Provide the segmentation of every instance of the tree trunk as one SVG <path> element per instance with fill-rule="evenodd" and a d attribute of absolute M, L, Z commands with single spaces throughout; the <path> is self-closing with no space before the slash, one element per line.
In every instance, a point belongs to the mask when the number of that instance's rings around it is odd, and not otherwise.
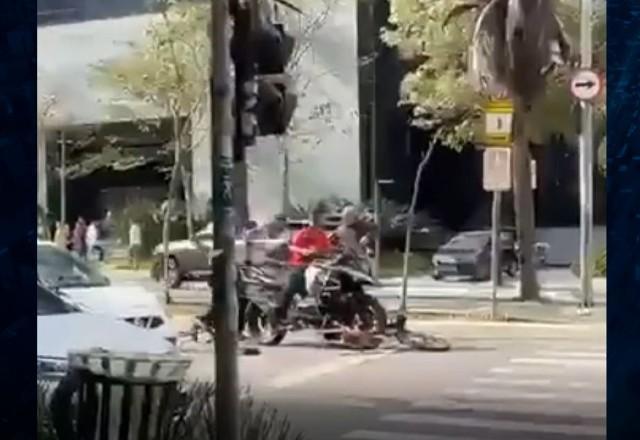
<path fill-rule="evenodd" d="M 175 203 L 175 199 L 179 181 L 182 164 L 182 154 L 181 131 L 179 113 L 174 111 L 173 114 L 174 154 L 174 162 L 172 168 L 165 212 L 163 214 L 162 245 L 163 243 L 163 269 L 165 297 L 168 303 L 171 301 L 170 294 L 170 288 L 168 276 L 169 249 L 170 235 L 170 227 L 172 208 Z"/>
<path fill-rule="evenodd" d="M 408 270 L 411 245 L 411 235 L 414 222 L 415 214 L 421 179 L 424 169 L 428 163 L 435 147 L 435 142 L 432 141 L 425 155 L 419 164 L 414 181 L 412 197 L 409 208 L 405 232 L 405 242 L 403 258 L 402 293 L 399 314 L 402 318 L 400 321 L 404 322 L 406 320 L 407 306 Z"/>
<path fill-rule="evenodd" d="M 178 185 L 180 170 L 179 150 L 176 147 L 174 157 L 175 162 L 172 168 L 166 207 L 163 217 L 162 239 L 163 247 L 163 263 L 164 286 L 165 297 L 168 304 L 171 300 L 170 295 L 170 287 L 168 273 L 169 250 L 170 234 L 170 225 L 171 221 L 172 207 L 175 202 L 175 196 Z"/>
<path fill-rule="evenodd" d="M 182 183 L 184 191 L 187 234 L 189 239 L 192 239 L 194 235 L 193 212 L 192 184 L 191 175 L 186 169 L 183 163 L 181 169 L 181 173 Z"/>
<path fill-rule="evenodd" d="M 521 268 L 520 273 L 520 290 L 519 295 L 522 300 L 539 300 L 539 287 L 537 281 L 534 258 L 535 225 L 534 206 L 531 173 L 531 157 L 526 127 L 527 107 L 519 100 L 515 99 L 514 125 L 513 134 L 514 138 L 513 147 L 513 159 L 514 205 L 516 216 L 516 224 L 519 243 Z"/>

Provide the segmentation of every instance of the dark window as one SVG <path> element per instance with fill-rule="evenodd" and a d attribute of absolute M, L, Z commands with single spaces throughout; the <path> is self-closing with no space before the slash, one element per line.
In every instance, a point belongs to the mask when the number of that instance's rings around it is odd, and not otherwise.
<path fill-rule="evenodd" d="M 37 252 L 37 271 L 39 281 L 49 288 L 80 287 L 102 287 L 110 285 L 109 280 L 82 260 L 73 256 L 70 252 L 58 248 L 52 245 L 38 245 Z"/>
<path fill-rule="evenodd" d="M 63 314 L 77 312 L 77 309 L 64 301 L 56 295 L 38 284 L 37 289 L 37 316 L 46 315 L 50 315 Z"/>

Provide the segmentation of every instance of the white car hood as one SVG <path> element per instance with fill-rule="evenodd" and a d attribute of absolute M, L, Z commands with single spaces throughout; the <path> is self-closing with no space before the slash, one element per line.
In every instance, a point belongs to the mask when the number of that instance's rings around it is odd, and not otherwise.
<path fill-rule="evenodd" d="M 71 313 L 58 315 L 38 316 L 37 321 L 37 357 L 50 357 L 62 359 L 66 359 L 67 353 L 71 350 L 103 349 L 108 351 L 134 353 L 159 354 L 165 354 L 175 351 L 174 346 L 159 335 L 109 317 L 85 313 Z"/>
<path fill-rule="evenodd" d="M 151 316 L 157 316 L 166 317 L 165 311 L 154 294 L 141 287 L 133 286 L 108 286 L 106 287 L 91 287 L 85 288 L 81 287 L 65 288 L 62 292 L 67 296 L 69 301 L 75 304 L 83 310 L 89 312 L 109 315 L 120 318 L 125 318 Z"/>

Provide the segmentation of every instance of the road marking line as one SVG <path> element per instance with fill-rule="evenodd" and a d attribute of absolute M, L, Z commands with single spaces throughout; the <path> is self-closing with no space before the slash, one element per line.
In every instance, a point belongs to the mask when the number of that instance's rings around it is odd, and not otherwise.
<path fill-rule="evenodd" d="M 574 389 L 579 389 L 596 390 L 601 391 L 606 393 L 606 384 L 602 384 L 600 385 L 588 382 L 575 381 L 573 382 L 569 382 L 568 387 Z"/>
<path fill-rule="evenodd" d="M 446 436 L 426 434 L 418 434 L 399 432 L 378 431 L 364 430 L 356 430 L 341 436 L 342 439 L 349 440 L 452 440 L 452 436 Z M 474 440 L 473 438 L 467 437 L 457 437 L 456 435 L 455 440 Z"/>
<path fill-rule="evenodd" d="M 573 351 L 556 351 L 544 350 L 540 350 L 535 352 L 538 355 L 548 357 L 556 357 L 563 358 L 561 357 L 572 358 L 600 359 L 606 359 L 606 353 L 602 352 L 586 351 L 577 352 Z"/>
<path fill-rule="evenodd" d="M 423 410 L 423 409 L 446 411 L 465 410 L 499 412 L 507 412 L 520 415 L 543 414 L 549 414 L 560 417 L 576 417 L 576 409 L 569 406 L 564 402 L 535 401 L 519 402 L 510 400 L 506 402 L 492 400 L 486 401 L 467 401 L 453 400 L 431 399 L 417 401 L 412 404 L 412 408 Z M 604 425 L 606 422 L 605 412 L 606 408 L 604 402 L 597 402 L 597 408 L 593 408 L 588 414 L 583 413 L 582 415 L 591 419 L 600 419 Z"/>
<path fill-rule="evenodd" d="M 332 362 L 319 365 L 298 371 L 294 374 L 289 374 L 278 376 L 267 383 L 267 387 L 278 389 L 288 388 L 317 378 L 326 375 L 333 374 L 348 368 L 377 360 L 389 356 L 391 352 L 384 352 L 384 353 L 345 358 Z"/>
<path fill-rule="evenodd" d="M 502 399 L 525 400 L 552 400 L 558 397 L 555 393 L 522 392 L 506 390 L 501 390 L 485 388 L 469 388 L 460 390 L 456 389 L 448 390 L 446 394 L 454 395 L 475 396 L 479 396 L 482 398 L 497 399 L 502 398 Z"/>
<path fill-rule="evenodd" d="M 506 385 L 511 386 L 540 386 L 542 387 L 551 385 L 552 381 L 548 379 L 507 379 L 487 377 L 481 377 L 473 379 L 473 383 L 484 384 Z"/>
<path fill-rule="evenodd" d="M 577 397 L 574 395 L 551 393 L 547 392 L 523 392 L 516 390 L 511 390 L 487 388 L 469 388 L 460 390 L 448 390 L 447 394 L 454 396 L 474 397 L 479 399 L 496 400 L 527 401 L 558 401 L 576 403 L 597 404 L 601 403 L 605 404 L 606 396 L 592 397 L 583 396 Z"/>
<path fill-rule="evenodd" d="M 547 358 L 514 358 L 510 359 L 510 363 L 524 365 L 551 365 L 568 367 L 573 366 L 586 366 L 606 369 L 606 363 L 604 359 L 569 359 Z"/>
<path fill-rule="evenodd" d="M 606 430 L 605 426 L 593 425 L 585 425 L 561 423 L 540 423 L 525 421 L 518 421 L 489 418 L 483 419 L 468 417 L 436 415 L 432 414 L 400 413 L 398 414 L 393 414 L 382 417 L 382 421 L 422 424 L 431 424 L 446 425 L 458 427 L 483 428 L 492 430 L 521 432 L 525 431 L 541 433 L 561 434 L 568 435 L 605 435 Z"/>

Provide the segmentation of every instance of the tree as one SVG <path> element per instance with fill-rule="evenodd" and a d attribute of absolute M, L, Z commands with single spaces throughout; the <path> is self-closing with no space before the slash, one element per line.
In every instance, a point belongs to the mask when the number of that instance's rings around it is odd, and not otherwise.
<path fill-rule="evenodd" d="M 437 135 L 443 144 L 458 150 L 474 141 L 481 128 L 483 103 L 488 97 L 508 93 L 518 101 L 514 153 L 514 179 L 516 215 L 525 263 L 522 270 L 521 297 L 537 298 L 538 289 L 531 259 L 534 229 L 533 216 L 533 200 L 530 183 L 529 141 L 544 142 L 550 134 L 560 132 L 575 137 L 574 106 L 567 87 L 568 69 L 552 69 L 553 65 L 568 56 L 569 41 L 576 41 L 578 36 L 578 2 L 562 0 L 554 12 L 551 2 L 536 2 L 541 8 L 530 9 L 534 2 L 526 4 L 519 1 L 497 0 L 483 0 L 464 2 L 449 0 L 426 2 L 415 0 L 392 0 L 389 27 L 383 31 L 383 39 L 389 45 L 397 48 L 402 56 L 410 61 L 410 70 L 401 84 L 402 104 L 410 104 L 413 108 L 414 124 L 430 130 L 437 129 Z M 598 0 L 595 9 L 595 67 L 605 68 L 605 1 Z M 511 37 L 513 29 L 519 27 L 528 33 L 543 33 L 545 45 L 525 45 Z M 521 6 L 520 15 L 513 13 Z M 526 17 L 526 22 L 517 21 Z"/>
<path fill-rule="evenodd" d="M 289 22 L 290 28 L 295 29 L 296 44 L 287 66 L 287 71 L 296 87 L 299 98 L 304 99 L 308 97 L 308 89 L 316 79 L 334 73 L 329 71 L 312 72 L 305 68 L 305 57 L 312 48 L 314 38 L 328 20 L 338 0 L 321 0 L 309 5 L 302 1 L 306 13 L 300 14 L 298 10 L 286 7 L 283 14 L 277 9 L 279 18 Z M 290 166 L 294 161 L 290 145 L 295 144 L 314 147 L 321 143 L 321 130 L 313 126 L 315 122 L 320 121 L 326 126 L 332 126 L 331 111 L 335 103 L 328 97 L 325 97 L 321 102 L 315 102 L 309 114 L 301 114 L 300 110 L 295 113 L 291 124 L 284 135 L 278 136 L 279 148 L 282 159 L 282 212 L 291 214 L 295 209 L 292 203 L 290 191 Z"/>
<path fill-rule="evenodd" d="M 173 127 L 173 164 L 170 175 L 167 203 L 163 218 L 163 244 L 165 260 L 165 280 L 167 274 L 169 231 L 171 212 L 180 184 L 184 187 L 189 235 L 193 234 L 191 195 L 191 186 L 186 160 L 189 148 L 186 138 L 190 129 L 189 117 L 197 115 L 197 110 L 206 94 L 209 52 L 209 42 L 207 32 L 209 5 L 163 1 L 160 5 L 160 16 L 149 25 L 145 32 L 145 42 L 140 45 L 133 45 L 131 55 L 118 59 L 105 61 L 95 69 L 96 82 L 100 85 L 124 92 L 134 98 L 153 104 L 159 109 L 158 118 L 171 118 Z"/>

